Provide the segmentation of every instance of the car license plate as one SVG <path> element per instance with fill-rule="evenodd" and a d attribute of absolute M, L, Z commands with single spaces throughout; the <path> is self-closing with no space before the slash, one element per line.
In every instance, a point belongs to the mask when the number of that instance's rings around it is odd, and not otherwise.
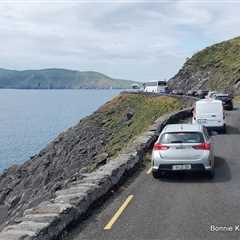
<path fill-rule="evenodd" d="M 200 124 L 205 124 L 207 121 L 204 119 L 199 119 L 198 122 Z"/>
<path fill-rule="evenodd" d="M 191 148 L 193 147 L 191 146 L 186 146 L 180 145 L 182 146 L 174 146 L 171 148 L 178 150 L 186 149 Z"/>
<path fill-rule="evenodd" d="M 190 170 L 191 169 L 191 165 L 189 164 L 187 165 L 174 165 L 172 166 L 172 170 Z"/>
<path fill-rule="evenodd" d="M 171 148 L 175 149 L 183 149 L 185 147 L 181 146 L 175 146 Z"/>

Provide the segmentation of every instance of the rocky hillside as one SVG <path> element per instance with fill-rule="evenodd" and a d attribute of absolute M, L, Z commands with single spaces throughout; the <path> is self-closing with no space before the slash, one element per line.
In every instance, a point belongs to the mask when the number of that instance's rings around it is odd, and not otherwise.
<path fill-rule="evenodd" d="M 31 70 L 19 71 L 3 69 L 0 69 L 0 88 L 28 89 L 82 89 L 98 89 L 121 88 L 119 89 L 131 88 L 131 85 L 136 82 L 124 80 L 113 79 L 103 74 L 96 72 L 91 71 L 85 72 L 75 71 L 63 69 L 53 69 Z"/>
<path fill-rule="evenodd" d="M 21 215 L 25 209 L 38 205 L 40 201 L 51 199 L 56 191 L 65 187 L 73 181 L 80 179 L 83 173 L 91 171 L 103 164 L 109 159 L 117 155 L 124 147 L 153 123 L 158 117 L 167 112 L 179 109 L 185 105 L 187 101 L 183 102 L 177 98 L 162 96 L 149 96 L 138 94 L 129 94 L 125 93 L 118 96 L 104 105 L 91 115 L 83 119 L 75 126 L 62 133 L 38 154 L 20 166 L 13 166 L 3 172 L 0 176 L 0 230 L 3 225 L 13 221 L 16 217 Z"/>
<path fill-rule="evenodd" d="M 240 37 L 236 38 L 222 42 L 206 48 L 199 52 L 195 54 L 189 59 L 186 62 L 183 67 L 170 81 L 171 86 L 178 89 L 182 89 L 186 90 L 193 89 L 211 89 L 224 90 L 229 92 L 233 91 L 238 95 L 240 92 Z"/>

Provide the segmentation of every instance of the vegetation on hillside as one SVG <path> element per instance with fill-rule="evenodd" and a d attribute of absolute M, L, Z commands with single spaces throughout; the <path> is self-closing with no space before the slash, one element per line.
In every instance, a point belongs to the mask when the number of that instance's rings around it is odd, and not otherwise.
<path fill-rule="evenodd" d="M 232 91 L 239 92 L 240 86 L 240 37 L 238 37 L 233 39 L 216 44 L 206 48 L 193 55 L 190 59 L 187 60 L 183 67 L 173 79 L 171 79 L 171 83 L 178 88 L 182 87 L 187 90 L 189 89 L 204 88 L 221 90 L 228 91 Z"/>
<path fill-rule="evenodd" d="M 234 98 L 234 102 L 235 101 L 238 103 L 240 103 L 240 96 L 235 96 Z"/>
<path fill-rule="evenodd" d="M 108 139 L 108 143 L 106 146 L 106 152 L 111 156 L 115 155 L 119 151 L 128 143 L 133 140 L 137 136 L 143 132 L 158 118 L 162 115 L 167 112 L 174 111 L 181 108 L 181 104 L 180 100 L 171 97 L 161 96 L 148 96 L 141 94 L 123 94 L 118 96 L 98 110 L 103 113 L 104 113 L 105 117 L 104 122 L 104 128 L 108 131 L 112 132 Z"/>
<path fill-rule="evenodd" d="M 127 88 L 131 88 L 131 85 L 136 82 L 124 80 L 113 79 L 103 74 L 97 72 L 89 71 L 84 72 L 68 70 L 64 69 L 52 69 L 32 70 L 18 71 L 12 70 L 0 69 L 0 88 L 28 89 L 82 89 L 101 89 L 118 88 L 122 89 Z"/>

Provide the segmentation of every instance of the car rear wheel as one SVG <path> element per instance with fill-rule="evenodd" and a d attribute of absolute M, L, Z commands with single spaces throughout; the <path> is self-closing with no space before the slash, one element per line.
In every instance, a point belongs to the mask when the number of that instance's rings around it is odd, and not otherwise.
<path fill-rule="evenodd" d="M 160 173 L 157 171 L 152 171 L 152 174 L 153 178 L 158 179 L 160 177 Z"/>
<path fill-rule="evenodd" d="M 227 133 L 226 132 L 226 125 L 224 124 L 222 131 L 223 134 Z"/>
<path fill-rule="evenodd" d="M 226 125 L 222 126 L 224 127 L 219 128 L 217 132 L 220 134 L 225 134 L 226 132 Z"/>
<path fill-rule="evenodd" d="M 215 175 L 215 171 L 214 170 L 210 170 L 206 172 L 208 179 L 213 179 Z"/>

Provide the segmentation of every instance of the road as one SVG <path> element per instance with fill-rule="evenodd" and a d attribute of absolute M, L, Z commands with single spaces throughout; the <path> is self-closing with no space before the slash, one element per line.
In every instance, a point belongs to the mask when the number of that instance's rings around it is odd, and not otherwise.
<path fill-rule="evenodd" d="M 225 239 L 240 239 L 240 213 L 240 110 L 236 110 L 227 113 L 226 121 L 228 126 L 226 135 L 217 135 L 213 137 L 215 148 L 216 162 L 216 171 L 214 180 L 209 180 L 201 174 L 182 174 L 172 175 L 160 180 L 153 179 L 147 168 L 136 174 L 99 208 L 94 210 L 89 218 L 76 226 L 66 238 L 68 240 L 72 240 L 95 239 L 99 240 L 108 239 L 136 240 L 147 239 L 159 239 L 164 240 L 179 239 Z M 222 231 L 210 231 L 213 225 L 219 227 L 227 227 Z M 112 218 L 117 213 L 120 215 L 116 217 L 115 223 Z M 117 210 L 122 206 L 122 212 Z M 107 223 L 109 229 L 105 230 Z M 128 198 L 128 204 L 125 203 Z"/>

